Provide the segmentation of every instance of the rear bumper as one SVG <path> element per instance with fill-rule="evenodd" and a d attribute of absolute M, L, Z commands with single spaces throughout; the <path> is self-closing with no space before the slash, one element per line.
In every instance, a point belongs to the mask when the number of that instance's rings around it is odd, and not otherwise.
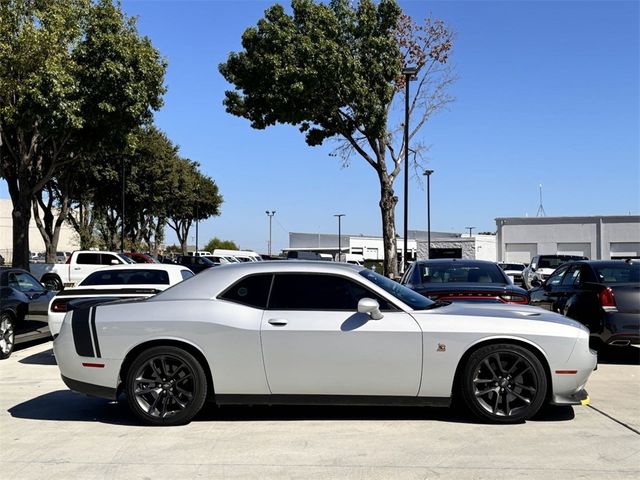
<path fill-rule="evenodd" d="M 113 388 L 83 382 L 66 377 L 62 375 L 60 376 L 69 389 L 76 392 L 86 394 L 91 396 L 115 400 L 117 396 L 117 390 Z"/>
<path fill-rule="evenodd" d="M 601 340 L 606 344 L 616 346 L 636 345 L 640 344 L 640 314 L 636 313 L 612 312 L 607 312 L 604 317 L 604 328 L 600 336 Z"/>

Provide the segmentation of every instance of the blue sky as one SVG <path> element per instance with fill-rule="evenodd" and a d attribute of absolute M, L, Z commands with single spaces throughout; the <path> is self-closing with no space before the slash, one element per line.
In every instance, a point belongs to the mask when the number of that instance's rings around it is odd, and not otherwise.
<path fill-rule="evenodd" d="M 537 215 L 539 184 L 543 184 L 543 202 L 547 215 L 640 214 L 640 64 L 639 1 L 506 1 L 400 1 L 401 8 L 418 20 L 430 14 L 443 20 L 457 33 L 452 59 L 459 79 L 450 91 L 458 100 L 432 118 L 419 137 L 430 146 L 427 166 L 436 171 L 431 178 L 431 228 L 437 231 L 464 232 L 466 226 L 476 226 L 478 231 L 495 231 L 495 217 Z M 215 236 L 236 241 L 241 247 L 266 252 L 269 222 L 264 210 L 274 210 L 273 245 L 275 251 L 288 246 L 288 231 L 337 233 L 336 213 L 343 213 L 342 230 L 351 234 L 380 235 L 379 190 L 375 171 L 356 156 L 347 169 L 329 154 L 336 145 L 309 148 L 295 127 L 279 126 L 260 131 L 251 129 L 247 120 L 227 115 L 221 102 L 228 86 L 216 68 L 230 52 L 239 50 L 242 31 L 255 24 L 272 1 L 217 1 L 123 0 L 124 11 L 139 18 L 138 31 L 148 36 L 168 61 L 166 104 L 156 116 L 156 122 L 181 149 L 181 154 L 199 162 L 204 172 L 216 181 L 225 200 L 221 216 L 200 223 L 200 245 Z M 426 200 L 422 178 L 412 178 L 410 188 L 409 229 L 426 229 Z M 397 231 L 402 233 L 402 179 L 394 184 L 400 200 L 396 216 Z M 176 237 L 167 228 L 169 242 Z M 6 187 L 2 185 L 0 195 L 6 197 Z"/>

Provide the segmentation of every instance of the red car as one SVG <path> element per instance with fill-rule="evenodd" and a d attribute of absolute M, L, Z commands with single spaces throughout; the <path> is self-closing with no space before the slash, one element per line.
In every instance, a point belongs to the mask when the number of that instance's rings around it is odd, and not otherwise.
<path fill-rule="evenodd" d="M 130 258 L 137 263 L 159 263 L 152 257 L 150 255 L 138 252 L 125 252 L 122 254 Z"/>

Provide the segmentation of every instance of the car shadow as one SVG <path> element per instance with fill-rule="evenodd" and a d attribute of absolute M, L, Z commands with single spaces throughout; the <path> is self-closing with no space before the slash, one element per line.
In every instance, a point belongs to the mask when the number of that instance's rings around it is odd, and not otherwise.
<path fill-rule="evenodd" d="M 219 422 L 302 421 L 428 421 L 484 425 L 461 408 L 456 407 L 446 408 L 432 407 L 324 406 L 258 405 L 250 406 L 228 405 L 219 406 L 208 402 L 193 420 L 197 422 L 215 421 Z M 142 426 L 130 411 L 124 396 L 115 401 L 92 397 L 67 390 L 61 390 L 42 395 L 12 407 L 7 411 L 15 418 L 50 421 L 93 422 L 126 426 Z M 547 407 L 529 421 L 533 422 L 564 421 L 574 419 L 574 413 L 572 407 Z"/>
<path fill-rule="evenodd" d="M 631 346 L 623 347 L 616 347 L 604 346 L 600 345 L 598 349 L 598 363 L 601 364 L 626 365 L 640 365 L 640 348 Z"/>
<path fill-rule="evenodd" d="M 57 363 L 52 349 L 48 349 L 48 350 L 34 354 L 30 356 L 24 358 L 18 361 L 19 363 L 33 365 L 57 365 Z"/>
<path fill-rule="evenodd" d="M 9 408 L 8 412 L 15 418 L 35 420 L 68 421 L 97 422 L 117 425 L 134 426 L 139 424 L 129 410 L 126 401 L 115 402 L 100 398 L 92 397 L 66 390 L 60 390 L 39 396 Z"/>

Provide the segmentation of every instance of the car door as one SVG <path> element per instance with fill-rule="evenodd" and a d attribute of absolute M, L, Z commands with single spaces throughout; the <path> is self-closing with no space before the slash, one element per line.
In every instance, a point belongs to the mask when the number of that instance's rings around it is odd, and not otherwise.
<path fill-rule="evenodd" d="M 26 272 L 17 272 L 10 272 L 8 278 L 9 286 L 17 290 L 24 295 L 27 304 L 24 319 L 31 322 L 47 322 L 48 318 L 48 305 L 52 295 L 38 282 L 36 278 Z"/>
<path fill-rule="evenodd" d="M 272 394 L 323 395 L 379 395 L 416 396 L 419 390 L 422 360 L 422 342 L 421 331 L 416 321 L 408 314 L 401 311 L 355 280 L 336 275 L 301 273 L 275 274 L 267 309 L 264 313 L 261 326 L 261 339 L 267 380 Z M 357 301 L 365 296 L 379 301 L 383 317 L 379 321 L 357 311 Z"/>
<path fill-rule="evenodd" d="M 561 295 L 561 285 L 562 279 L 567 270 L 568 266 L 561 266 L 546 280 L 544 284 L 536 288 L 531 292 L 530 299 L 530 304 L 550 310 L 555 311 L 556 306 L 558 299 Z"/>

